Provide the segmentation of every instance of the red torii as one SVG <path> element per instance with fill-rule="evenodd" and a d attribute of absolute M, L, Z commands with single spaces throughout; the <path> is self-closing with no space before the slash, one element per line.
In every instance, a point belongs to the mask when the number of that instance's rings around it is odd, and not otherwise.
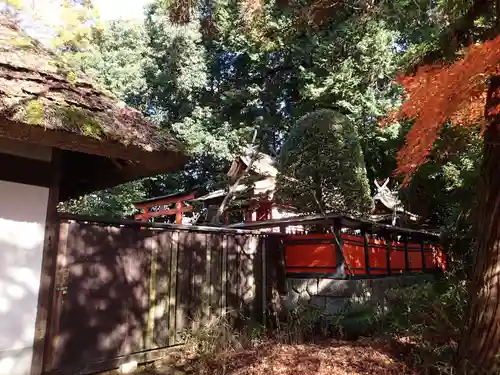
<path fill-rule="evenodd" d="M 191 206 L 183 206 L 183 202 L 189 201 L 195 199 L 195 192 L 191 192 L 189 193 L 179 193 L 157 197 L 152 198 L 134 203 L 134 206 L 142 212 L 135 215 L 135 220 L 147 221 L 151 218 L 155 217 L 175 215 L 175 224 L 182 224 L 182 217 L 184 212 L 191 212 L 194 208 Z M 175 203 L 175 208 L 169 210 L 163 207 L 166 206 Z M 160 207 L 160 209 L 156 211 L 149 211 L 155 207 Z"/>

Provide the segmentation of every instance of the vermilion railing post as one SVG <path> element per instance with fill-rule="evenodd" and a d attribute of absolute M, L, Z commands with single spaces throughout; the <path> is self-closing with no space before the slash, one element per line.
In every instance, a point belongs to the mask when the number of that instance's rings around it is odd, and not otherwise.
<path fill-rule="evenodd" d="M 336 237 L 338 241 L 339 242 L 335 244 L 336 252 L 336 264 L 337 274 L 342 277 L 345 277 L 346 273 L 345 272 L 345 258 L 343 254 L 343 246 L 342 237 L 341 224 L 340 220 L 335 220 L 334 223 L 334 232 Z"/>
<path fill-rule="evenodd" d="M 175 223 L 178 224 L 182 224 L 183 213 L 182 212 L 182 201 L 178 201 L 176 202 L 176 206 Z"/>
<path fill-rule="evenodd" d="M 425 273 L 426 271 L 426 266 L 425 261 L 426 263 L 425 254 L 425 240 L 422 239 L 420 242 L 421 243 L 421 247 L 422 265 L 422 272 Z"/>
<path fill-rule="evenodd" d="M 369 251 L 368 234 L 367 234 L 365 229 L 363 228 L 361 233 L 362 233 L 364 243 L 365 269 L 367 275 L 371 274 L 370 269 L 370 262 Z"/>
<path fill-rule="evenodd" d="M 391 237 L 389 234 L 385 233 L 384 232 L 385 246 L 385 253 L 387 265 L 387 274 L 389 275 L 392 273 L 391 268 Z"/>
<path fill-rule="evenodd" d="M 391 276 L 391 239 L 390 235 L 385 234 L 384 239 L 385 237 L 386 245 L 386 254 L 387 270 L 387 274 Z"/>
<path fill-rule="evenodd" d="M 408 242 L 408 235 L 406 234 L 404 234 L 404 245 L 405 261 L 405 265 L 406 273 L 410 273 L 410 263 L 409 259 Z"/>

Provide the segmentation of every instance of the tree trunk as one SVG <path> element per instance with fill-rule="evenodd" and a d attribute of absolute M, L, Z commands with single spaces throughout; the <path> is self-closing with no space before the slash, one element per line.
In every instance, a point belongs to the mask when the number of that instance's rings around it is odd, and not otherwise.
<path fill-rule="evenodd" d="M 500 105 L 500 76 L 496 76 L 491 79 L 486 108 L 486 116 L 489 122 L 484 135 L 484 155 L 481 173 L 480 199 L 479 203 L 477 247 L 469 293 L 467 320 L 467 324 L 463 331 L 458 353 L 458 365 L 460 370 L 468 374 L 489 374 L 496 371 L 498 361 L 496 357 L 500 352 L 500 184 L 500 115 L 490 114 L 490 110 Z"/>

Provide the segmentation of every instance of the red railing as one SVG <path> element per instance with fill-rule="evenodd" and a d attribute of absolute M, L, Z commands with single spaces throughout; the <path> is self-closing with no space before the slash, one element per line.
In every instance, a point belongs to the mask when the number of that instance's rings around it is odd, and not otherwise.
<path fill-rule="evenodd" d="M 392 240 L 388 240 L 371 235 L 357 235 L 342 233 L 339 239 L 341 249 L 337 244 L 331 234 L 288 235 L 284 238 L 285 252 L 285 261 L 287 273 L 292 274 L 335 274 L 342 264 L 345 274 L 354 276 L 379 275 L 385 275 L 403 273 L 413 273 L 432 272 L 446 269 L 447 262 L 446 257 L 439 245 L 423 242 Z"/>

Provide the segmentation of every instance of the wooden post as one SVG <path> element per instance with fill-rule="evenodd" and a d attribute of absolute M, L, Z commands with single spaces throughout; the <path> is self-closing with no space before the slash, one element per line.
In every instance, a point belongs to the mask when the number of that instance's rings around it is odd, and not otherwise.
<path fill-rule="evenodd" d="M 270 238 L 272 238 L 273 249 L 275 248 L 277 252 L 277 265 L 276 263 L 277 271 L 276 273 L 277 277 L 278 293 L 281 295 L 286 295 L 287 291 L 286 276 L 286 243 L 283 238 L 273 237 L 267 237 L 266 246 L 268 247 L 270 243 Z"/>
<path fill-rule="evenodd" d="M 422 265 L 422 272 L 426 272 L 425 255 L 425 240 L 422 239 L 420 242 L 421 242 L 421 247 Z"/>
<path fill-rule="evenodd" d="M 391 275 L 392 271 L 391 270 L 391 239 L 390 235 L 385 234 L 387 235 L 383 236 L 385 237 L 386 243 L 386 258 L 388 275 Z"/>
<path fill-rule="evenodd" d="M 368 234 L 365 229 L 362 229 L 362 234 L 364 242 L 365 262 L 365 266 L 366 274 L 370 275 L 368 274 L 372 273 L 370 271 L 371 266 L 370 265 L 369 246 L 368 239 Z"/>
<path fill-rule="evenodd" d="M 268 277 L 267 262 L 268 251 L 267 240 L 262 240 L 262 236 L 258 242 L 260 249 L 256 250 L 261 253 L 261 267 L 262 287 L 261 291 L 262 295 L 262 307 L 261 305 L 262 311 L 262 324 L 266 325 L 268 321 L 268 299 L 267 292 L 270 281 Z"/>
<path fill-rule="evenodd" d="M 137 214 L 135 214 L 135 220 L 144 221 L 145 221 L 144 216 L 143 218 L 143 213 L 145 213 L 145 209 L 141 208 L 139 208 L 139 213 Z"/>
<path fill-rule="evenodd" d="M 59 330 L 60 318 L 63 295 L 66 291 L 68 275 L 67 262 L 67 246 L 69 234 L 69 228 L 70 224 L 67 222 L 62 222 L 59 227 L 59 236 L 55 268 L 55 275 L 53 280 L 52 297 L 52 304 L 50 314 L 49 336 L 45 338 L 49 339 L 44 360 L 44 371 L 49 371 L 54 369 L 56 364 L 58 345 L 60 339 L 59 336 Z"/>
<path fill-rule="evenodd" d="M 408 249 L 408 235 L 406 234 L 404 234 L 404 245 L 405 261 L 405 265 L 406 273 L 410 273 L 410 263 Z"/>
<path fill-rule="evenodd" d="M 345 259 L 343 253 L 343 246 L 341 234 L 342 234 L 341 229 L 341 221 L 339 220 L 335 220 L 333 229 L 338 241 L 338 244 L 335 244 L 336 252 L 336 268 L 337 268 L 336 272 L 339 276 L 344 277 L 345 277 Z"/>
<path fill-rule="evenodd" d="M 251 216 L 251 220 L 249 221 L 253 222 L 256 222 L 257 220 L 257 212 L 255 208 L 252 211 Z"/>
<path fill-rule="evenodd" d="M 182 224 L 182 215 L 183 217 L 182 208 L 182 201 L 177 201 L 176 204 L 176 224 Z"/>
<path fill-rule="evenodd" d="M 225 234 L 223 235 L 222 252 L 222 264 L 221 275 L 222 273 L 221 282 L 221 309 L 220 316 L 226 317 L 227 310 L 227 291 L 228 271 L 227 267 L 228 255 L 228 239 L 229 235 Z"/>
<path fill-rule="evenodd" d="M 57 204 L 59 200 L 59 191 L 61 172 L 61 153 L 58 149 L 52 148 L 52 159 L 50 168 L 51 174 L 51 180 L 47 205 L 45 234 L 43 248 L 43 255 L 41 269 L 41 275 L 37 305 L 37 311 L 35 323 L 35 330 L 32 361 L 31 366 L 31 375 L 40 375 L 44 370 L 44 360 L 48 364 L 52 363 L 52 359 L 53 344 L 49 341 L 54 331 L 51 332 L 51 327 L 58 318 L 57 310 L 54 306 L 54 289 L 56 273 L 60 230 L 60 221 L 57 212 Z"/>

